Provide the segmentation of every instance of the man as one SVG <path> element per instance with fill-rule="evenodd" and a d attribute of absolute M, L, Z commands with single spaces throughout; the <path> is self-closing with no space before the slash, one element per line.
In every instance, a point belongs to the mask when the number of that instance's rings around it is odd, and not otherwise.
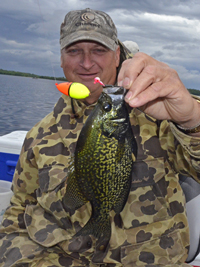
<path fill-rule="evenodd" d="M 189 247 L 189 232 L 183 193 L 179 184 L 177 173 L 181 173 L 192 177 L 198 181 L 200 177 L 200 126 L 200 103 L 191 96 L 180 80 L 176 72 L 163 63 L 157 61 L 144 53 L 137 53 L 132 59 L 130 53 L 117 38 L 117 31 L 110 17 L 104 12 L 86 9 L 68 12 L 61 26 L 60 44 L 61 48 L 61 66 L 67 79 L 72 82 L 79 82 L 85 84 L 89 89 L 91 93 L 89 97 L 81 101 L 75 100 L 63 95 L 58 101 L 53 111 L 40 122 L 27 134 L 13 180 L 13 187 L 14 195 L 11 201 L 11 205 L 6 211 L 0 231 L 0 266 L 35 266 L 39 267 L 76 266 L 189 266 L 185 263 Z M 75 211 L 69 210 L 62 201 L 66 191 L 68 174 L 68 162 L 74 151 L 79 134 L 81 129 L 102 91 L 102 85 L 92 83 L 97 75 L 104 84 L 117 84 L 123 86 L 128 90 L 126 100 L 130 107 L 130 120 L 138 147 L 137 157 L 132 171 L 132 181 L 131 190 L 126 204 L 120 215 L 116 215 L 114 211 L 110 212 L 112 232 L 108 245 L 104 241 L 96 239 L 91 235 L 74 237 L 75 233 L 84 227 L 91 215 L 90 202 Z"/>

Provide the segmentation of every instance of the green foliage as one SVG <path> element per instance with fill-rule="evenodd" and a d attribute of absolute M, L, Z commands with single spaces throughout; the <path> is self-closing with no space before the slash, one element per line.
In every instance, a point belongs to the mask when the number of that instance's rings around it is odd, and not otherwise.
<path fill-rule="evenodd" d="M 11 71 L 0 69 L 0 74 L 9 75 L 17 76 L 28 77 L 36 78 L 45 79 L 55 80 L 55 78 L 50 76 L 42 76 L 29 73 L 18 72 L 16 71 Z M 58 79 L 56 76 L 56 80 L 66 81 L 66 78 L 62 77 L 58 77 Z"/>
<path fill-rule="evenodd" d="M 200 96 L 200 90 L 194 89 L 188 89 L 191 94 L 195 95 Z"/>

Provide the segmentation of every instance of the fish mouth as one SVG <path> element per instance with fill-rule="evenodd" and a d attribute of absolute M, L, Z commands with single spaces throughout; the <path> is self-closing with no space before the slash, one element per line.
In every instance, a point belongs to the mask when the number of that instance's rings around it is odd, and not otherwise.
<path fill-rule="evenodd" d="M 127 90 L 122 87 L 116 86 L 111 86 L 107 85 L 109 86 L 103 88 L 103 92 L 107 94 L 113 94 L 117 96 L 117 95 L 121 95 L 124 96 Z"/>
<path fill-rule="evenodd" d="M 117 122 L 120 123 L 125 121 L 126 119 L 127 118 L 123 118 L 117 119 L 114 118 L 110 120 L 113 122 Z"/>

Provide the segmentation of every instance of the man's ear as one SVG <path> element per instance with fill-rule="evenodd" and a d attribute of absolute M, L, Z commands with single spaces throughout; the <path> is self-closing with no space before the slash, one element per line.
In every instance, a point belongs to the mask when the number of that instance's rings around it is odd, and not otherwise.
<path fill-rule="evenodd" d="M 62 69 L 63 67 L 63 60 L 62 51 L 61 53 L 60 60 L 60 65 Z"/>
<path fill-rule="evenodd" d="M 118 46 L 116 50 L 116 67 L 118 67 L 120 63 L 120 46 Z"/>

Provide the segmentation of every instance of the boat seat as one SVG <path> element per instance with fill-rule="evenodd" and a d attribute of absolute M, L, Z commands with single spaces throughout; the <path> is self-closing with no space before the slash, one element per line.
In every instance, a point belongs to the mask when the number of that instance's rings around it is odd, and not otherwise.
<path fill-rule="evenodd" d="M 188 257 L 186 261 L 188 263 L 192 262 L 200 252 L 200 184 L 190 177 L 188 177 L 180 175 L 179 177 L 180 179 L 180 184 L 182 188 L 185 195 L 186 201 L 186 209 L 188 218 L 190 235 L 190 246 L 189 253 Z"/>

